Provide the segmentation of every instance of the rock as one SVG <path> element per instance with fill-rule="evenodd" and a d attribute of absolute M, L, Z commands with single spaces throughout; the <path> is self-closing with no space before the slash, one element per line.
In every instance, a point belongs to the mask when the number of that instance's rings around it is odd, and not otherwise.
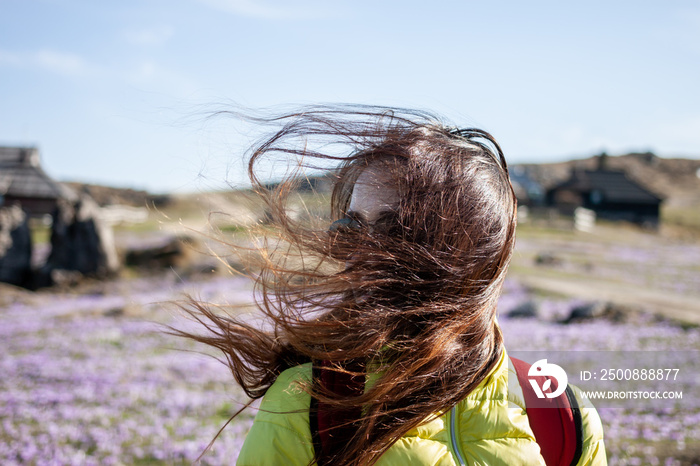
<path fill-rule="evenodd" d="M 562 264 L 562 260 L 558 257 L 552 253 L 548 252 L 542 252 L 537 254 L 535 258 L 535 264 L 541 266 L 557 266 Z"/>
<path fill-rule="evenodd" d="M 18 205 L 0 208 L 0 282 L 8 283 L 16 286 L 27 287 L 32 283 L 31 259 L 32 255 L 32 245 L 31 234 L 28 223 L 28 216 Z"/>
<path fill-rule="evenodd" d="M 102 314 L 103 316 L 112 318 L 133 317 L 141 317 L 143 314 L 143 309 L 139 304 L 129 303 L 122 306 L 106 309 Z"/>
<path fill-rule="evenodd" d="M 565 324 L 593 319 L 601 317 L 606 313 L 607 307 L 607 303 L 603 302 L 591 302 L 575 306 L 570 312 L 569 316 L 564 321 Z"/>
<path fill-rule="evenodd" d="M 537 318 L 539 313 L 538 304 L 530 299 L 519 304 L 508 313 L 508 317 L 513 318 Z"/>
<path fill-rule="evenodd" d="M 39 281 L 41 286 L 53 284 L 53 271 L 57 270 L 77 272 L 83 275 L 99 278 L 104 278 L 112 275 L 119 269 L 119 263 L 111 229 L 100 219 L 100 207 L 88 196 L 83 194 L 76 204 L 72 205 L 65 201 L 59 201 L 57 209 L 54 213 L 51 238 L 51 251 L 46 263 L 41 269 Z"/>
<path fill-rule="evenodd" d="M 186 236 L 176 236 L 178 237 L 168 238 L 165 243 L 159 245 L 141 249 L 134 249 L 127 251 L 125 259 L 125 265 L 133 267 L 152 269 L 163 269 L 172 268 L 183 269 L 191 266 L 193 262 L 193 247 L 197 244 L 193 238 Z"/>
<path fill-rule="evenodd" d="M 616 323 L 640 323 L 649 318 L 649 314 L 639 307 L 635 306 L 611 302 L 608 302 L 604 315 L 605 318 Z"/>
<path fill-rule="evenodd" d="M 605 302 L 598 301 L 578 305 L 572 308 L 568 317 L 561 322 L 565 324 L 583 322 L 598 319 L 604 319 L 616 323 L 639 323 L 648 320 L 650 315 L 641 308 L 635 306 L 613 302 Z"/>

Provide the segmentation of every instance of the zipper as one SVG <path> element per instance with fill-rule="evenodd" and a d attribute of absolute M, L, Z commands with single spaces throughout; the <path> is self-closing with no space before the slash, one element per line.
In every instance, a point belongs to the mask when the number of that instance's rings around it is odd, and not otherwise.
<path fill-rule="evenodd" d="M 460 466 L 466 466 L 466 462 L 461 454 L 457 437 L 456 420 L 456 406 L 453 406 L 450 412 L 450 427 L 449 425 L 451 447 L 453 452 L 457 458 L 458 462 Z"/>

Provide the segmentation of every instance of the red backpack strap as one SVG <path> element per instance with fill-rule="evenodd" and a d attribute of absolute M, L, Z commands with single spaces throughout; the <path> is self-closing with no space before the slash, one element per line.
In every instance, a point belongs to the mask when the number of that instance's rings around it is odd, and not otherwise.
<path fill-rule="evenodd" d="M 529 422 L 544 459 L 547 466 L 575 466 L 581 458 L 583 442 L 583 432 L 581 415 L 577 400 L 569 385 L 563 394 L 555 398 L 538 398 L 529 380 L 531 378 L 537 381 L 540 387 L 544 386 L 544 382 L 549 378 L 551 385 L 544 393 L 556 391 L 557 387 L 556 379 L 544 376 L 530 377 L 528 375 L 531 365 L 521 360 L 511 357 L 511 361 L 515 370 L 522 390 Z"/>
<path fill-rule="evenodd" d="M 331 406 L 312 397 L 309 414 L 310 426 L 316 461 L 319 466 L 330 465 L 333 458 L 353 436 L 356 428 L 353 422 L 361 417 L 361 409 L 357 407 L 344 409 L 332 409 Z M 354 376 L 348 373 L 331 369 L 333 365 L 330 361 L 314 361 L 312 372 L 313 382 L 317 387 L 322 386 L 340 396 L 360 396 L 364 391 L 365 380 L 364 376 Z M 348 361 L 342 365 L 344 370 L 362 373 L 364 369 L 364 363 L 357 361 Z"/>

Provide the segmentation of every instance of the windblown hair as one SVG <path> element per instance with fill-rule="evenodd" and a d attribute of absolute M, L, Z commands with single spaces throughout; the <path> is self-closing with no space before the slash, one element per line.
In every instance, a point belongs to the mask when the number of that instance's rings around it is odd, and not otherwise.
<path fill-rule="evenodd" d="M 344 106 L 314 108 L 264 121 L 281 123 L 284 127 L 252 151 L 248 173 L 270 216 L 276 238 L 261 249 L 261 272 L 257 275 L 258 307 L 268 321 L 264 330 L 231 315 L 223 316 L 199 302 L 189 311 L 208 328 L 209 334 L 187 336 L 222 350 L 236 382 L 253 398 L 261 398 L 283 370 L 302 363 L 325 361 L 334 370 L 362 377 L 371 372 L 378 378 L 361 393 L 342 396 L 316 382 L 304 386 L 314 399 L 334 409 L 361 408 L 361 417 L 353 422 L 354 434 L 332 460 L 335 465 L 372 464 L 398 439 L 433 415 L 446 411 L 468 395 L 492 371 L 502 354 L 502 336 L 496 320 L 496 305 L 513 249 L 516 221 L 516 202 L 502 151 L 490 134 L 480 130 L 450 128 L 428 113 L 379 107 Z M 302 169 L 328 166 L 330 161 L 338 167 L 327 171 L 333 184 L 330 221 L 345 217 L 354 185 L 360 173 L 369 166 L 379 167 L 388 185 L 397 190 L 399 202 L 372 225 L 331 231 L 307 219 L 293 219 L 287 206 Z M 300 168 L 275 187 L 266 186 L 256 174 L 262 160 L 282 155 Z M 334 143 L 347 147 L 341 156 Z M 314 150 L 312 140 L 322 141 Z M 283 260 L 296 254 L 296 261 Z"/>

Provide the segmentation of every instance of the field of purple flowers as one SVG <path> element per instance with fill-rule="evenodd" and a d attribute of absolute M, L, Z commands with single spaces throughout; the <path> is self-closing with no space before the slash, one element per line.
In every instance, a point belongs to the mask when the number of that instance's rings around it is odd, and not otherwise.
<path fill-rule="evenodd" d="M 224 423 L 246 398 L 235 386 L 226 368 L 196 345 L 164 333 L 163 324 L 190 325 L 170 306 L 163 304 L 189 293 L 206 302 L 235 303 L 251 301 L 251 286 L 244 278 L 222 277 L 183 282 L 175 274 L 136 279 L 123 279 L 81 287 L 81 293 L 48 291 L 34 293 L 2 289 L 0 307 L 0 464 L 96 464 L 131 464 L 154 465 L 189 464 L 195 460 Z M 509 280 L 500 304 L 502 325 L 509 350 L 700 350 L 700 330 L 657 320 L 650 316 L 625 323 L 601 319 L 565 325 L 556 322 L 581 301 L 563 297 L 535 295 L 515 278 Z M 610 465 L 700 464 L 700 396 L 690 393 L 677 402 L 653 407 L 604 408 L 599 410 L 604 425 Z M 203 464 L 233 464 L 255 412 L 250 409 L 229 425 L 203 459 Z M 541 313 L 538 318 L 521 319 L 507 318 L 508 311 L 529 300 L 536 300 Z M 696 362 L 689 359 L 680 370 L 694 375 Z M 619 252 L 637 258 L 628 247 Z"/>
<path fill-rule="evenodd" d="M 686 328 L 667 322 L 660 322 L 652 316 L 646 316 L 632 323 L 616 323 L 603 319 L 565 325 L 552 320 L 499 318 L 508 349 L 512 353 L 518 350 L 551 352 L 570 351 L 629 351 L 647 352 L 682 351 L 681 356 L 675 359 L 681 372 L 689 376 L 683 389 L 683 400 L 665 400 L 655 405 L 641 401 L 631 403 L 625 407 L 599 407 L 598 411 L 603 422 L 609 465 L 687 465 L 700 464 L 700 393 L 696 359 L 688 356 L 687 351 L 700 351 L 700 328 Z M 531 299 L 528 290 L 511 281 L 500 301 L 501 315 L 525 300 Z M 539 301 L 543 313 L 556 319 L 580 304 L 579 300 L 546 298 Z"/>
<path fill-rule="evenodd" d="M 164 301 L 179 299 L 184 292 L 196 293 L 199 298 L 215 302 L 250 299 L 249 285 L 239 280 L 219 279 L 186 285 L 176 282 L 174 277 L 113 282 L 93 294 L 78 295 L 49 293 L 19 294 L 0 309 L 0 374 L 0 464 L 106 465 L 111 464 L 192 464 L 245 397 L 231 382 L 231 377 L 219 362 L 201 353 L 186 341 L 165 334 L 161 324 L 183 319 L 165 310 Z M 203 464 L 228 464 L 234 461 L 253 414 L 244 414 L 236 424 L 230 426 L 208 454 Z"/>

